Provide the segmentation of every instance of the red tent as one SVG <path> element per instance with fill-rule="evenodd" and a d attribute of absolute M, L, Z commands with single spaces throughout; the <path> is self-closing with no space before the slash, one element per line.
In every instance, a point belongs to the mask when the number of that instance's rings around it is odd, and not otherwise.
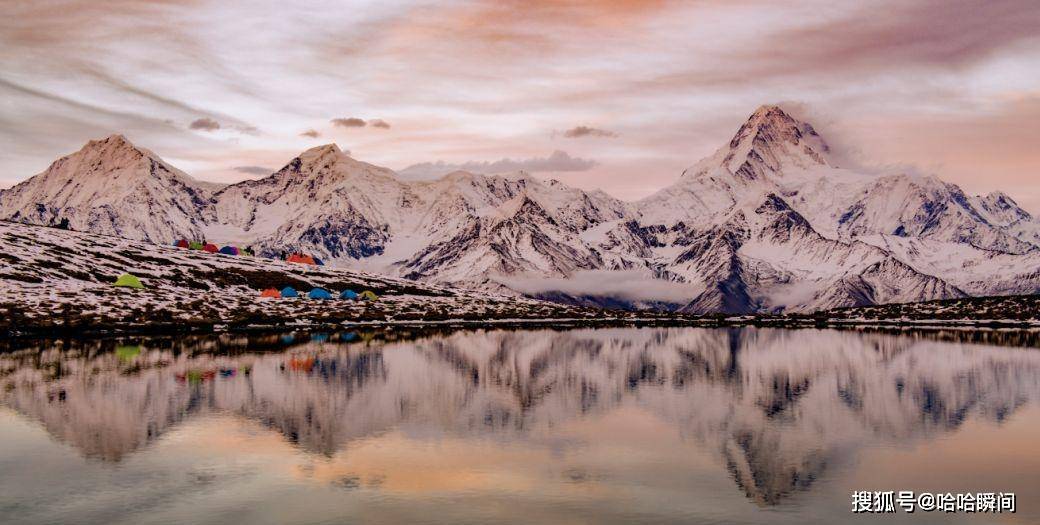
<path fill-rule="evenodd" d="M 185 249 L 190 247 L 190 242 L 185 239 L 179 239 L 175 244 L 176 247 L 181 248 L 185 248 Z"/>
<path fill-rule="evenodd" d="M 215 253 L 219 252 L 219 247 L 211 243 L 207 243 L 209 244 L 204 245 L 203 250 L 210 253 Z"/>
<path fill-rule="evenodd" d="M 298 263 L 303 264 L 316 265 L 314 258 L 308 255 L 297 253 L 292 253 L 286 260 L 287 262 Z"/>
<path fill-rule="evenodd" d="M 260 297 L 265 298 L 280 298 L 281 296 L 280 291 L 276 289 L 272 288 L 267 288 L 261 293 Z"/>

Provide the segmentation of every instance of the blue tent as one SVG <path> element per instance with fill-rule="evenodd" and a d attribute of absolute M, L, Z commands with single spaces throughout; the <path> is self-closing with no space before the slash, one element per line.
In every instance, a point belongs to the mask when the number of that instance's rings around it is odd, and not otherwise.
<path fill-rule="evenodd" d="M 316 257 L 312 257 L 312 258 L 317 266 L 324 266 L 324 264 L 322 260 Z"/>
<path fill-rule="evenodd" d="M 353 300 L 357 300 L 358 294 L 352 290 L 347 289 L 343 291 L 339 296 L 340 299 Z"/>
<path fill-rule="evenodd" d="M 281 290 L 280 295 L 284 298 L 292 298 L 299 297 L 298 292 L 294 288 L 290 287 L 286 287 Z"/>
<path fill-rule="evenodd" d="M 219 253 L 227 255 L 231 255 L 235 256 L 239 255 L 239 250 L 237 247 L 228 245 L 229 246 L 225 246 L 219 250 Z"/>
<path fill-rule="evenodd" d="M 320 288 L 313 288 L 308 294 L 309 299 L 332 299 L 332 295 L 327 290 Z"/>

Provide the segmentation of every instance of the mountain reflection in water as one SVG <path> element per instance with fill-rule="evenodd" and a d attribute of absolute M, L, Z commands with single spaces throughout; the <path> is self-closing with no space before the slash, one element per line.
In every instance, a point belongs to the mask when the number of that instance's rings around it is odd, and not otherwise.
<path fill-rule="evenodd" d="M 709 452 L 745 496 L 760 507 L 781 506 L 789 497 L 809 489 L 834 466 L 853 461 L 856 450 L 876 444 L 910 444 L 951 434 L 969 420 L 1000 423 L 1040 398 L 1040 350 L 966 344 L 881 333 L 766 329 L 629 328 L 561 331 L 468 331 L 387 342 L 355 333 L 250 335 L 43 342 L 0 354 L 0 403 L 42 424 L 46 431 L 87 457 L 120 463 L 194 418 L 216 415 L 244 418 L 272 430 L 305 453 L 328 459 L 366 440 L 406 428 L 411 436 L 453 436 L 485 438 L 501 447 L 549 435 L 566 424 L 633 408 L 651 415 L 682 438 Z M 589 472 L 568 473 L 576 481 L 588 481 Z M 364 483 L 363 479 L 347 476 L 336 483 Z M 557 447 L 581 446 L 561 439 Z"/>

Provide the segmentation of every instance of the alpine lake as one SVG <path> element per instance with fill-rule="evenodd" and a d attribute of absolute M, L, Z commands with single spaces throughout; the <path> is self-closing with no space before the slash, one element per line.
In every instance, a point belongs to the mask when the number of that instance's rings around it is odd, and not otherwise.
<path fill-rule="evenodd" d="M 1040 335 L 1024 330 L 851 330 L 645 327 L 631 328 L 496 330 L 383 329 L 371 331 L 249 333 L 38 340 L 15 339 L 0 341 L 0 523 L 451 523 L 792 523 L 1040 523 Z M 1014 494 L 1015 510 L 925 509 L 919 495 Z M 857 493 L 914 492 L 916 511 L 853 512 Z"/>

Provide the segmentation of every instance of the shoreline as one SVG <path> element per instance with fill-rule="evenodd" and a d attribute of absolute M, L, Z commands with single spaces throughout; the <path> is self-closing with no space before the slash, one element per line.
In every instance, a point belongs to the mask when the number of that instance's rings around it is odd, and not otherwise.
<path fill-rule="evenodd" d="M 143 335 L 189 335 L 224 333 L 249 333 L 275 331 L 413 328 L 437 328 L 460 329 L 485 328 L 500 329 L 652 327 L 729 328 L 757 327 L 762 328 L 907 331 L 920 330 L 997 331 L 1040 332 L 1040 320 L 1030 319 L 851 319 L 831 318 L 730 316 L 730 317 L 611 316 L 607 317 L 513 318 L 491 319 L 391 319 L 330 322 L 297 320 L 293 322 L 276 324 L 178 323 L 157 322 L 153 323 L 117 323 L 67 327 L 51 324 L 7 328 L 0 336 L 6 339 L 37 339 L 55 337 L 97 337 Z"/>

